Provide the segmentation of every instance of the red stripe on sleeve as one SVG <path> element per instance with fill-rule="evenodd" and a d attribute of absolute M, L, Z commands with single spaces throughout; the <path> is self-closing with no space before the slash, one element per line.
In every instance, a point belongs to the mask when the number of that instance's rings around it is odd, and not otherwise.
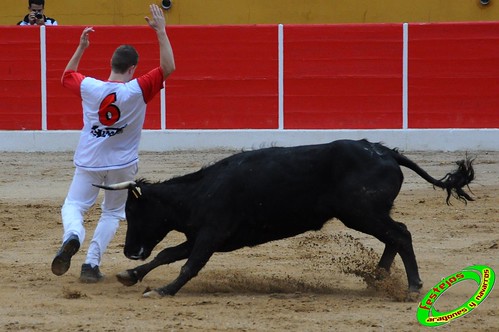
<path fill-rule="evenodd" d="M 64 72 L 61 80 L 62 85 L 67 88 L 75 94 L 81 99 L 81 91 L 80 87 L 81 83 L 85 77 L 85 76 L 80 73 L 77 72 L 72 70 L 69 70 Z"/>
<path fill-rule="evenodd" d="M 147 104 L 163 87 L 163 83 L 164 81 L 163 76 L 163 72 L 160 66 L 156 68 L 141 76 L 137 80 L 143 94 L 144 102 Z"/>

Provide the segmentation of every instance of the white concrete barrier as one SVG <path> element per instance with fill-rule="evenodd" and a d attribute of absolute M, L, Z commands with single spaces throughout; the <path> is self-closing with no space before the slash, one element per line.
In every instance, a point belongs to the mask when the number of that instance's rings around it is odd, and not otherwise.
<path fill-rule="evenodd" d="M 499 151 L 499 129 L 400 129 L 395 130 L 143 130 L 140 151 L 147 151 L 198 150 L 223 148 L 234 149 L 252 149 L 270 146 L 288 146 L 323 143 L 339 139 L 360 139 L 365 138 L 372 141 L 383 142 L 388 146 L 406 151 L 416 151 L 420 150 L 437 151 Z M 41 151 L 45 152 L 66 151 L 73 151 L 78 143 L 80 131 L 0 131 L 0 151 L 11 152 L 30 152 Z"/>

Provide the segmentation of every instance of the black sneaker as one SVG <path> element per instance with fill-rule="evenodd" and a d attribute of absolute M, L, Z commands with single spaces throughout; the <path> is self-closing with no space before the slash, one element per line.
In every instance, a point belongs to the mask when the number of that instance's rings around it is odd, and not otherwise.
<path fill-rule="evenodd" d="M 96 283 L 103 279 L 105 277 L 104 276 L 100 271 L 98 266 L 93 267 L 89 264 L 83 264 L 81 270 L 80 278 L 80 282 L 87 283 Z"/>
<path fill-rule="evenodd" d="M 55 275 L 60 276 L 67 272 L 70 266 L 71 262 L 71 257 L 78 251 L 80 247 L 80 243 L 78 237 L 75 235 L 71 235 L 63 244 L 57 253 L 55 257 L 52 262 L 51 269 Z"/>

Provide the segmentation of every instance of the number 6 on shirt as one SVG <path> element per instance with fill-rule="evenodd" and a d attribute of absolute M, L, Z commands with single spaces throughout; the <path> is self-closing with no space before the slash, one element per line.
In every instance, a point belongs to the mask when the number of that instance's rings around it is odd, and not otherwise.
<path fill-rule="evenodd" d="M 120 118 L 121 114 L 120 110 L 117 106 L 113 104 L 117 100 L 116 93 L 111 93 L 104 98 L 100 105 L 98 115 L 99 113 L 99 120 L 103 125 L 110 126 L 116 123 Z"/>

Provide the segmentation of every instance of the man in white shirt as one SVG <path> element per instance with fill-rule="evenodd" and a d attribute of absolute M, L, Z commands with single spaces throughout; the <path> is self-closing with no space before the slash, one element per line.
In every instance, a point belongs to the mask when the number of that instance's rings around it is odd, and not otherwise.
<path fill-rule="evenodd" d="M 45 0 L 28 0 L 28 8 L 30 12 L 25 16 L 23 20 L 16 24 L 21 26 L 28 25 L 56 25 L 58 24 L 56 20 L 52 18 L 45 16 L 44 13 Z"/>
<path fill-rule="evenodd" d="M 145 18 L 150 27 L 156 32 L 160 50 L 160 66 L 137 78 L 133 79 L 138 60 L 138 55 L 134 47 L 129 45 L 121 45 L 115 51 L 111 60 L 111 72 L 107 82 L 82 75 L 77 69 L 84 52 L 89 45 L 89 34 L 94 31 L 92 27 L 85 28 L 80 38 L 79 46 L 65 68 L 62 78 L 62 84 L 76 94 L 82 101 L 84 124 L 74 156 L 75 173 L 61 212 L 64 230 L 63 243 L 52 262 L 52 272 L 56 275 L 62 275 L 69 269 L 72 257 L 79 249 L 85 238 L 84 215 L 95 202 L 100 190 L 91 184 L 109 184 L 133 180 L 137 172 L 139 142 L 145 117 L 146 105 L 163 87 L 163 82 L 175 69 L 173 52 L 165 28 L 165 20 L 162 10 L 156 5 L 150 5 L 152 18 Z M 109 243 L 113 238 L 121 220 L 125 219 L 126 191 L 105 191 L 102 206 L 102 213 L 89 246 L 85 262 L 81 268 L 80 281 L 88 283 L 98 282 L 103 277 L 99 268 L 102 257 Z"/>

